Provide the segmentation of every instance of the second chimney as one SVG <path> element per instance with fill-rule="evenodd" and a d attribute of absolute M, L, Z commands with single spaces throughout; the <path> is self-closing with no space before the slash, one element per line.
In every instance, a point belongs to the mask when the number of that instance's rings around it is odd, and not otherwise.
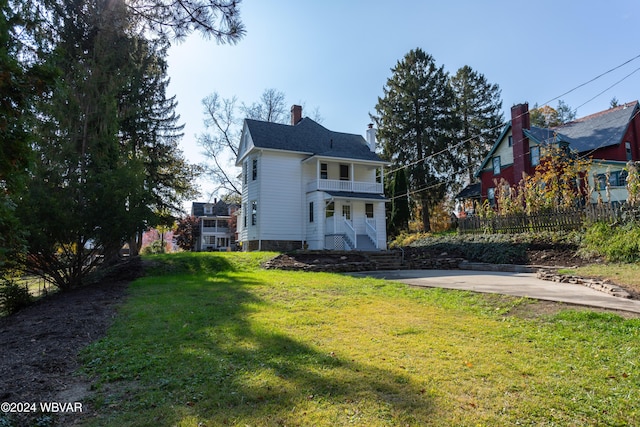
<path fill-rule="evenodd" d="M 292 105 L 291 110 L 291 124 L 292 126 L 297 124 L 302 118 L 302 106 L 298 105 Z"/>
<path fill-rule="evenodd" d="M 519 183 L 522 178 L 524 173 L 528 172 L 529 158 L 529 140 L 524 134 L 524 130 L 530 128 L 530 118 L 527 103 L 515 105 L 511 109 L 512 127 L 513 154 L 514 158 L 513 165 L 514 183 Z"/>
<path fill-rule="evenodd" d="M 373 128 L 373 123 L 369 123 L 367 131 L 366 129 L 366 141 L 369 148 L 372 152 L 375 152 L 376 148 L 376 129 Z"/>

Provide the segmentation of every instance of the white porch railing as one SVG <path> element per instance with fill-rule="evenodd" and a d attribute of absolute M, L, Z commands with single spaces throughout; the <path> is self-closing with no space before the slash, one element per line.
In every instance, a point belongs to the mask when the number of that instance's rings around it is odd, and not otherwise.
<path fill-rule="evenodd" d="M 203 227 L 202 230 L 203 233 L 229 233 L 230 229 L 227 227 Z"/>
<path fill-rule="evenodd" d="M 379 194 L 383 194 L 384 191 L 382 183 L 371 182 L 351 181 L 322 179 L 318 180 L 313 180 L 307 183 L 307 192 L 316 190 L 327 191 L 340 191 L 364 193 Z"/>
<path fill-rule="evenodd" d="M 371 239 L 377 250 L 378 246 L 377 237 L 377 233 L 375 223 L 375 218 L 365 218 L 365 225 L 367 236 Z"/>
<path fill-rule="evenodd" d="M 347 217 L 343 217 L 344 227 L 345 231 L 345 235 L 347 242 L 352 249 L 357 249 L 357 235 L 355 230 L 350 221 L 345 218 Z"/>

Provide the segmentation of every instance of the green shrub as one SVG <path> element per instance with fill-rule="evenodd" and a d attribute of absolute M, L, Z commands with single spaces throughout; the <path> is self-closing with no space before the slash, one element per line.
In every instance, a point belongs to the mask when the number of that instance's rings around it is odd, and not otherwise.
<path fill-rule="evenodd" d="M 587 228 L 581 249 L 581 253 L 588 255 L 597 255 L 604 256 L 608 262 L 635 262 L 640 261 L 640 225 L 634 222 L 630 222 L 624 225 L 614 225 L 601 222 L 597 222 Z"/>
<path fill-rule="evenodd" d="M 409 242 L 406 246 L 459 255 L 470 261 L 501 264 L 508 263 L 520 264 L 527 262 L 527 249 L 534 247 L 541 249 L 562 246 L 576 251 L 583 236 L 577 233 L 539 232 L 539 233 L 505 234 L 446 234 L 416 235 L 412 238 L 405 236 L 403 242 Z"/>
<path fill-rule="evenodd" d="M 21 286 L 10 280 L 4 280 L 0 285 L 0 306 L 7 314 L 12 314 L 32 304 L 33 298 L 26 286 Z"/>
<path fill-rule="evenodd" d="M 146 246 L 142 249 L 142 254 L 146 255 L 159 254 L 165 253 L 166 251 L 162 244 L 163 243 L 159 240 L 154 240 L 150 245 Z"/>

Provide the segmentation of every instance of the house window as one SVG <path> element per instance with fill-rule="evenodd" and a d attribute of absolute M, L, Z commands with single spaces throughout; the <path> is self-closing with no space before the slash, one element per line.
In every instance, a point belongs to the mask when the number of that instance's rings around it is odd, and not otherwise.
<path fill-rule="evenodd" d="M 508 147 L 512 147 L 513 145 L 513 136 L 508 136 Z"/>
<path fill-rule="evenodd" d="M 340 180 L 345 181 L 349 180 L 349 165 L 340 164 Z"/>
<path fill-rule="evenodd" d="M 309 204 L 309 222 L 312 223 L 314 222 L 314 204 L 315 203 L 311 202 Z"/>
<path fill-rule="evenodd" d="M 257 201 L 252 201 L 251 204 L 251 225 L 254 226 L 257 224 Z"/>
<path fill-rule="evenodd" d="M 596 175 L 596 181 L 598 185 L 598 190 L 603 190 L 607 187 L 607 183 L 611 187 L 625 187 L 628 174 L 626 171 L 615 171 L 609 173 L 607 182 L 607 178 L 607 174 L 600 174 Z"/>
<path fill-rule="evenodd" d="M 633 160 L 632 159 L 631 142 L 625 142 L 626 158 L 627 161 Z"/>
<path fill-rule="evenodd" d="M 335 208 L 334 202 L 331 202 L 326 205 L 325 214 L 326 218 L 329 218 L 334 216 Z"/>
<path fill-rule="evenodd" d="M 491 187 L 493 188 L 488 188 L 487 194 L 487 198 L 491 207 L 495 206 L 496 203 L 495 198 L 495 188 Z"/>
<path fill-rule="evenodd" d="M 247 212 L 246 205 L 243 204 L 242 208 L 243 218 L 243 227 L 246 228 L 247 226 Z"/>
<path fill-rule="evenodd" d="M 206 214 L 211 215 L 213 212 L 213 206 L 211 205 L 205 205 L 204 208 L 204 214 Z"/>
<path fill-rule="evenodd" d="M 342 208 L 342 216 L 347 220 L 351 220 L 351 206 L 349 205 L 343 205 Z"/>
<path fill-rule="evenodd" d="M 254 180 L 254 182 L 257 178 L 258 170 L 258 161 L 257 159 L 253 159 L 252 162 L 252 180 Z"/>
<path fill-rule="evenodd" d="M 534 167 L 540 164 L 540 147 L 538 146 L 534 146 L 530 148 L 531 164 Z"/>
<path fill-rule="evenodd" d="M 493 174 L 495 175 L 499 175 L 501 170 L 500 156 L 497 156 L 493 158 Z"/>
<path fill-rule="evenodd" d="M 203 227 L 206 228 L 215 228 L 216 226 L 216 220 L 204 220 L 203 223 Z"/>
<path fill-rule="evenodd" d="M 373 204 L 371 203 L 366 203 L 365 206 L 365 210 L 366 218 L 373 218 L 374 216 Z"/>
<path fill-rule="evenodd" d="M 243 164 L 243 174 L 244 184 L 248 184 L 247 183 L 248 167 L 247 162 L 246 160 Z"/>
<path fill-rule="evenodd" d="M 320 166 L 320 178 L 323 179 L 328 179 L 328 167 L 327 163 L 321 163 Z"/>

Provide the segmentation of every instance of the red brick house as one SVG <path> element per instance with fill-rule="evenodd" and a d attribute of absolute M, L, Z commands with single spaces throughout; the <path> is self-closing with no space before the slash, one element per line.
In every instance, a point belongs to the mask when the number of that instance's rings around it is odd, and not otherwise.
<path fill-rule="evenodd" d="M 499 182 L 501 178 L 514 185 L 519 183 L 524 174 L 532 175 L 544 154 L 545 147 L 552 146 L 569 149 L 580 156 L 593 159 L 592 168 L 589 172 L 590 185 L 594 188 L 604 188 L 605 180 L 609 180 L 610 202 L 626 201 L 626 173 L 623 169 L 628 161 L 640 161 L 640 106 L 637 100 L 629 103 L 603 111 L 551 128 L 542 128 L 530 125 L 528 103 L 516 105 L 511 109 L 511 122 L 507 124 L 474 176 L 480 182 L 469 186 L 458 195 L 459 199 L 477 199 L 493 201 L 495 182 Z"/>

